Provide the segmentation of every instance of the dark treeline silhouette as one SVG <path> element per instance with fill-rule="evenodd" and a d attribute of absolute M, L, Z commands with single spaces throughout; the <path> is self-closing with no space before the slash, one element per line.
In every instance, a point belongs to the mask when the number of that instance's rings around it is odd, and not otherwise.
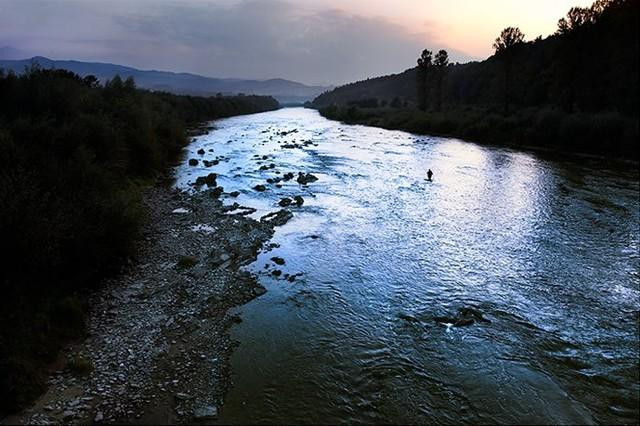
<path fill-rule="evenodd" d="M 123 258 L 131 254 L 132 243 L 143 215 L 140 197 L 141 186 L 165 170 L 188 142 L 187 127 L 205 120 L 278 108 L 277 102 L 271 97 L 244 96 L 203 98 L 137 90 L 133 80 L 116 77 L 102 85 L 92 75 L 84 78 L 65 70 L 47 70 L 34 67 L 19 75 L 0 72 L 0 239 L 3 254 L 0 278 L 0 415 L 21 406 L 41 390 L 44 382 L 42 366 L 53 360 L 62 343 L 82 332 L 82 308 L 72 295 L 74 291 L 97 284 L 100 278 L 116 269 Z"/>
<path fill-rule="evenodd" d="M 420 56 L 418 67 L 396 74 L 345 85 L 316 98 L 311 105 L 329 118 L 425 133 L 449 134 L 482 141 L 539 146 L 570 151 L 587 151 L 615 155 L 632 155 L 637 158 L 639 82 L 638 72 L 639 20 L 640 1 L 636 0 L 598 0 L 589 8 L 573 8 L 559 22 L 556 34 L 526 42 L 520 30 L 512 27 L 504 30 L 493 44 L 495 54 L 484 61 L 442 66 L 437 74 L 433 59 L 425 68 L 425 52 Z M 378 108 L 356 108 L 353 103 L 363 99 L 378 101 Z M 426 58 L 431 59 L 431 52 L 427 50 Z"/>

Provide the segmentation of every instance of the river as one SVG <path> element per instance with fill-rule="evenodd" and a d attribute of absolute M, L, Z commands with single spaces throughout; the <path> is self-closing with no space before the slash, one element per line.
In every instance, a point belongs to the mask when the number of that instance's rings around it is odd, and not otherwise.
<path fill-rule="evenodd" d="M 239 197 L 225 200 L 256 208 L 255 217 L 277 210 L 280 198 L 301 195 L 305 204 L 289 208 L 295 216 L 275 233 L 273 249 L 262 252 L 250 268 L 269 291 L 236 310 L 244 321 L 232 327 L 232 336 L 239 344 L 232 358 L 233 386 L 220 409 L 220 423 L 557 423 L 638 422 L 640 286 L 639 178 L 637 168 L 607 165 L 597 159 L 559 160 L 533 153 L 364 126 L 347 125 L 324 119 L 315 110 L 291 108 L 215 121 L 216 129 L 191 143 L 188 158 L 220 159 L 213 167 L 179 165 L 176 186 L 187 189 L 196 177 L 214 171 L 225 191 L 240 191 Z M 464 327 L 452 327 L 433 321 L 434 316 L 453 315 L 460 307 L 475 307 L 488 321 Z M 279 188 L 265 180 L 299 172 L 311 172 L 319 178 L 305 187 L 290 179 Z M 287 262 L 280 267 L 269 260 L 276 255 Z M 424 179 L 428 167 L 434 171 L 433 183 Z M 268 186 L 264 193 L 251 189 L 259 183 Z"/>

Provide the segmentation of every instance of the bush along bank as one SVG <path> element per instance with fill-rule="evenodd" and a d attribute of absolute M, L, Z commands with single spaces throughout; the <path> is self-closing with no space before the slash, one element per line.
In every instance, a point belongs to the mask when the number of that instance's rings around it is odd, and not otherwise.
<path fill-rule="evenodd" d="M 637 141 L 639 136 L 639 123 L 637 119 L 614 112 L 584 113 L 568 113 L 560 109 L 550 108 L 534 108 L 522 109 L 507 116 L 495 109 L 466 107 L 437 112 L 425 112 L 410 108 L 341 106 L 333 105 L 318 109 L 320 114 L 327 118 L 351 124 L 363 124 L 395 130 L 402 130 L 414 133 L 457 137 L 481 143 L 501 144 L 517 147 L 534 147 L 538 149 L 572 153 L 577 152 L 595 154 L 618 158 L 638 159 Z"/>

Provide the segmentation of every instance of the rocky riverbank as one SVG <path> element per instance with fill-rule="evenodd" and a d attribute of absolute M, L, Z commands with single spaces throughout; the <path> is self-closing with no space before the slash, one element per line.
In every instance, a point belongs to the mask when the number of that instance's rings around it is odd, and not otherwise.
<path fill-rule="evenodd" d="M 284 210 L 259 220 L 247 218 L 247 211 L 236 204 L 225 207 L 219 198 L 221 191 L 207 190 L 194 193 L 181 192 L 164 186 L 153 186 L 144 191 L 144 203 L 149 216 L 139 241 L 138 260 L 132 261 L 123 274 L 109 281 L 89 298 L 90 307 L 87 339 L 66 351 L 58 369 L 52 374 L 48 391 L 30 408 L 18 415 L 5 419 L 5 423 L 41 424 L 50 423 L 183 423 L 206 422 L 214 420 L 229 384 L 228 361 L 233 345 L 227 332 L 229 326 L 240 319 L 226 313 L 230 307 L 247 302 L 265 291 L 249 273 L 242 270 L 242 266 L 253 261 L 273 234 L 275 226 L 284 224 L 292 215 Z"/>

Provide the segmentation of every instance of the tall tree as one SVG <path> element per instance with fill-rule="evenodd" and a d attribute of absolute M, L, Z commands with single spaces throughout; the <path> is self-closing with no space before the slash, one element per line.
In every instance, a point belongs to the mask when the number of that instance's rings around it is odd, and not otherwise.
<path fill-rule="evenodd" d="M 435 56 L 434 61 L 434 65 L 437 70 L 437 103 L 436 107 L 437 111 L 441 111 L 442 101 L 442 92 L 443 80 L 446 68 L 449 62 L 448 54 L 447 51 L 442 49 Z"/>
<path fill-rule="evenodd" d="M 433 56 L 431 51 L 427 49 L 424 49 L 421 54 L 417 61 L 418 67 L 417 80 L 417 94 L 418 102 L 420 110 L 425 111 L 427 102 L 427 93 L 426 95 L 427 87 L 427 78 L 429 70 L 433 65 Z"/>
<path fill-rule="evenodd" d="M 516 27 L 508 27 L 503 30 L 498 38 L 495 39 L 493 46 L 497 57 L 500 58 L 503 63 L 504 69 L 504 108 L 505 114 L 509 114 L 511 75 L 511 71 L 515 49 L 519 45 L 523 43 L 524 39 L 524 34 Z"/>

